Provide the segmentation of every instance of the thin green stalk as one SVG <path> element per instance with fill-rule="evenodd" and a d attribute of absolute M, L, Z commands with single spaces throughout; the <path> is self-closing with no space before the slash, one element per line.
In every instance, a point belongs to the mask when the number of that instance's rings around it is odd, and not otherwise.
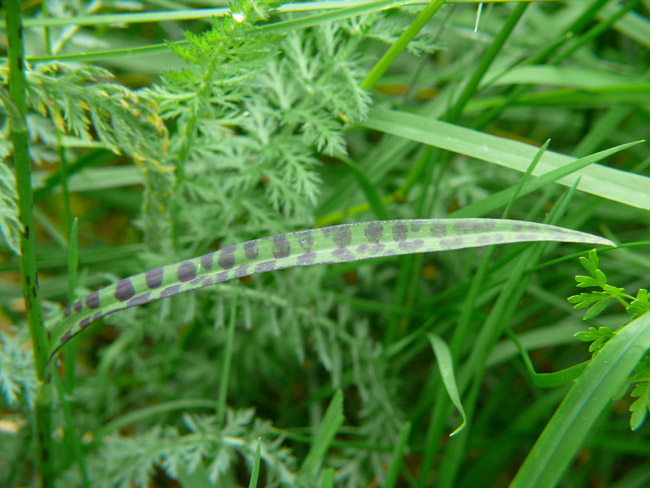
<path fill-rule="evenodd" d="M 9 47 L 10 73 L 9 79 L 10 97 L 2 88 L 1 95 L 11 122 L 11 136 L 14 153 L 15 174 L 21 223 L 23 227 L 21 238 L 21 279 L 29 323 L 30 333 L 32 338 L 37 378 L 42 381 L 45 376 L 45 368 L 47 357 L 47 339 L 45 329 L 43 325 L 35 259 L 33 200 L 31 181 L 31 158 L 29 150 L 29 135 L 25 120 L 26 108 L 26 81 L 24 71 L 24 49 L 23 45 L 20 6 L 17 0 L 5 1 L 7 24 L 7 37 Z"/>
<path fill-rule="evenodd" d="M 48 341 L 43 322 L 37 274 L 33 206 L 33 196 L 31 182 L 31 159 L 29 149 L 29 136 L 25 118 L 27 110 L 26 99 L 26 80 L 24 70 L 24 53 L 22 21 L 19 0 L 9 0 L 4 2 L 5 8 L 9 65 L 9 75 L 10 95 L 0 86 L 0 95 L 5 105 L 11 125 L 11 137 L 13 146 L 15 175 L 18 195 L 19 217 L 23 230 L 20 241 L 21 251 L 20 262 L 21 280 L 33 350 L 36 377 L 39 382 L 35 408 L 35 431 L 37 440 L 38 460 L 38 469 L 41 486 L 48 487 L 53 486 L 55 477 L 51 432 L 51 412 L 52 400 L 51 387 L 44 376 L 47 359 Z"/>
<path fill-rule="evenodd" d="M 217 421 L 223 424 L 225 420 L 228 387 L 229 381 L 234 339 L 235 328 L 237 315 L 237 302 L 238 294 L 236 291 L 232 298 L 231 308 L 228 327 L 221 374 L 219 384 L 219 390 L 217 404 Z"/>
<path fill-rule="evenodd" d="M 370 90 L 381 77 L 407 45 L 424 26 L 443 4 L 445 0 L 432 0 L 420 13 L 407 29 L 390 48 L 373 68 L 360 85 L 362 89 Z"/>
<path fill-rule="evenodd" d="M 68 304 L 74 303 L 76 286 L 76 279 L 78 267 L 78 219 L 75 218 L 70 229 L 68 241 Z M 64 350 L 65 360 L 65 389 L 68 394 L 72 394 L 74 390 L 76 371 L 76 361 L 78 342 L 78 338 L 73 338 L 66 346 Z"/>
<path fill-rule="evenodd" d="M 54 382 L 62 409 L 65 423 L 65 429 L 64 434 L 66 442 L 69 444 L 72 456 L 78 464 L 81 478 L 85 488 L 89 488 L 91 486 L 81 441 L 77 432 L 71 403 L 66 399 L 66 390 L 64 384 L 59 375 L 56 372 L 53 374 Z M 69 456 L 71 453 L 65 453 Z"/>

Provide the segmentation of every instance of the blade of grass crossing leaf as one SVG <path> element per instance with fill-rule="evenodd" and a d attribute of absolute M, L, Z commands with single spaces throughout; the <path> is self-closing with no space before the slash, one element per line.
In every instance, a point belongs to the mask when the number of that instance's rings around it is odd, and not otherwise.
<path fill-rule="evenodd" d="M 251 476 L 249 483 L 249 488 L 256 488 L 258 480 L 260 468 L 261 452 L 261 438 L 258 438 Z"/>
<path fill-rule="evenodd" d="M 592 426 L 604 409 L 611 405 L 612 397 L 625 383 L 629 375 L 650 348 L 650 312 L 642 316 L 620 329 L 591 361 L 583 373 L 573 386 L 538 439 L 510 486 L 512 488 L 551 488 L 557 485 L 567 467 L 574 457 Z"/>
<path fill-rule="evenodd" d="M 517 185 L 512 196 L 502 214 L 502 218 L 506 218 L 513 206 L 515 201 L 521 194 L 522 190 L 536 167 L 545 151 L 547 150 L 551 140 L 549 138 L 539 149 Z"/>
<path fill-rule="evenodd" d="M 450 399 L 461 415 L 462 419 L 461 425 L 454 430 L 450 435 L 451 437 L 462 431 L 466 423 L 466 415 L 460 397 L 454 374 L 454 369 L 452 357 L 449 348 L 442 338 L 435 334 L 429 333 L 427 335 L 430 341 L 437 360 L 439 371 Z"/>
<path fill-rule="evenodd" d="M 407 445 L 411 430 L 412 424 L 407 421 L 401 428 L 397 443 L 393 451 L 390 466 L 383 483 L 383 488 L 394 488 L 397 482 L 398 477 L 402 467 L 405 450 Z"/>
<path fill-rule="evenodd" d="M 360 124 L 366 127 L 434 146 L 523 172 L 528 166 L 538 149 L 527 144 L 502 138 L 421 116 L 394 110 L 373 109 L 366 120 Z M 583 176 L 579 189 L 608 199 L 645 209 L 650 209 L 650 195 L 647 190 L 650 185 L 650 178 L 644 176 L 599 165 L 594 165 L 580 171 Z M 562 154 L 546 151 L 534 173 L 543 174 L 574 162 L 573 158 Z M 569 187 L 575 179 L 562 178 L 558 182 Z"/>
<path fill-rule="evenodd" d="M 318 429 L 312 445 L 308 454 L 300 470 L 299 476 L 306 480 L 311 478 L 322 461 L 332 441 L 345 419 L 343 412 L 343 395 L 341 390 L 337 390 Z"/>
<path fill-rule="evenodd" d="M 335 478 L 335 470 L 332 468 L 328 468 L 323 471 L 320 486 L 320 488 L 334 488 Z"/>

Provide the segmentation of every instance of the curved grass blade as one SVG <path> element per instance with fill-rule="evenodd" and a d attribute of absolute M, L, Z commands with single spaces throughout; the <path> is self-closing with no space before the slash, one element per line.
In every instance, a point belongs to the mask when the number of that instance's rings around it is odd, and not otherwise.
<path fill-rule="evenodd" d="M 509 488 L 551 488 L 556 486 L 562 475 L 582 444 L 591 427 L 601 413 L 611 402 L 613 397 L 620 389 L 638 363 L 650 348 L 650 312 L 642 316 L 620 329 L 612 339 L 594 357 L 568 393 L 537 441 Z"/>
<path fill-rule="evenodd" d="M 92 293 L 68 307 L 59 321 L 50 331 L 51 338 L 49 360 L 60 347 L 95 321 L 110 314 L 129 308 L 234 279 L 261 273 L 295 267 L 341 263 L 388 256 L 459 249 L 506 243 L 538 241 L 573 242 L 614 246 L 613 242 L 600 237 L 554 226 L 528 222 L 492 219 L 423 219 L 364 222 L 281 234 L 230 246 L 202 256 L 151 270 L 125 279 Z"/>
<path fill-rule="evenodd" d="M 403 460 L 412 426 L 410 421 L 405 422 L 400 431 L 398 439 L 392 452 L 392 457 L 390 465 L 383 484 L 383 488 L 392 488 L 396 485 L 399 474 L 402 468 Z"/>
<path fill-rule="evenodd" d="M 449 436 L 452 437 L 462 431 L 466 424 L 466 416 L 459 394 L 454 374 L 453 360 L 449 348 L 442 338 L 435 334 L 429 333 L 427 335 L 431 343 L 438 363 L 438 367 L 445 387 L 452 402 L 461 415 L 462 419 L 461 425 L 454 430 Z"/>

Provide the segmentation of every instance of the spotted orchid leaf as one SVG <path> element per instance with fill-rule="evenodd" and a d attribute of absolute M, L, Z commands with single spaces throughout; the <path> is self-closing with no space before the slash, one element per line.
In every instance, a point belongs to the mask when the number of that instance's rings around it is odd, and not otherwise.
<path fill-rule="evenodd" d="M 537 241 L 571 242 L 615 246 L 613 242 L 597 236 L 549 225 L 518 221 L 490 219 L 430 219 L 426 220 L 401 220 L 354 223 L 281 234 L 233 245 L 202 256 L 166 266 L 156 268 L 125 279 L 90 294 L 69 306 L 51 330 L 49 360 L 68 341 L 99 319 L 115 312 L 245 276 L 289 268 L 322 264 L 334 264 L 395 255 L 452 250 L 498 244 Z"/>

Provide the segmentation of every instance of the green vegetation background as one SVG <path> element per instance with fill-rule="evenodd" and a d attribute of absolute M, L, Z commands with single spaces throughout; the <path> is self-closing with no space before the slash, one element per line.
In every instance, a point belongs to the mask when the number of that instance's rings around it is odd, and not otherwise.
<path fill-rule="evenodd" d="M 52 0 L 39 2 L 5 1 L 6 22 L 1 41 L 9 59 L 12 15 L 24 22 L 25 82 L 18 81 L 7 57 L 0 66 L 0 83 L 22 111 L 16 90 L 23 89 L 33 173 L 35 263 L 40 276 L 40 300 L 46 325 L 55 322 L 67 304 L 97 288 L 142 271 L 258 237 L 336 223 L 398 218 L 501 217 L 509 201 L 506 218 L 555 223 L 615 240 L 620 247 L 595 254 L 579 245 L 514 245 L 303 268 L 259 275 L 111 315 L 72 342 L 41 382 L 30 346 L 38 340 L 27 326 L 17 254 L 24 242 L 13 175 L 19 176 L 18 121 L 5 108 L 0 147 L 0 231 L 0 486 L 256 486 L 277 486 L 468 486 L 642 487 L 650 481 L 648 426 L 643 424 L 650 402 L 647 327 L 650 224 L 650 144 L 618 145 L 646 139 L 650 125 L 650 1 L 606 1 L 456 3 L 353 2 L 290 4 L 234 1 L 228 16 L 217 2 L 160 0 L 135 2 Z M 556 372 L 595 357 L 581 379 L 603 403 L 575 413 L 564 411 L 590 397 L 567 385 L 545 390 L 517 349 L 518 337 L 538 373 Z M 615 332 L 635 318 L 627 331 L 640 331 L 633 339 Z M 546 426 L 552 441 L 535 443 Z M 542 156 L 530 177 L 526 174 L 537 153 Z M 464 430 L 449 437 L 465 418 Z"/>

